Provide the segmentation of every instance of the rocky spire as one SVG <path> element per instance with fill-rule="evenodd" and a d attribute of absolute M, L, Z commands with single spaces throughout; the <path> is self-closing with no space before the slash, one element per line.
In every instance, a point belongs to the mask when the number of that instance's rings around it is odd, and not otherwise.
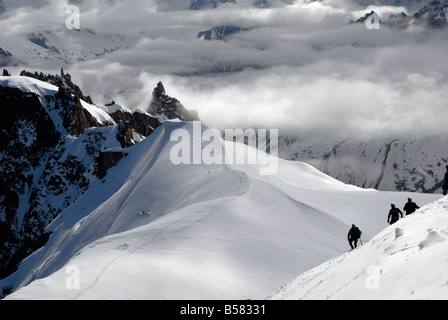
<path fill-rule="evenodd" d="M 419 19 L 425 22 L 428 26 L 436 29 L 443 28 L 448 26 L 447 16 L 446 15 L 448 11 L 448 5 L 443 5 L 440 0 L 435 0 L 430 3 L 414 14 L 414 18 L 418 20 Z"/>
<path fill-rule="evenodd" d="M 179 119 L 183 121 L 200 121 L 199 117 L 196 111 L 188 110 L 175 98 L 168 96 L 166 93 L 163 83 L 159 82 L 153 91 L 152 98 L 153 98 L 149 108 L 148 112 L 158 117 L 162 122 L 165 120 Z"/>
<path fill-rule="evenodd" d="M 71 134 L 75 136 L 79 136 L 83 133 L 85 129 L 93 127 L 101 127 L 102 125 L 95 120 L 90 113 L 85 110 L 82 105 L 79 96 L 75 95 L 75 103 L 73 109 L 73 117 L 71 127 Z"/>

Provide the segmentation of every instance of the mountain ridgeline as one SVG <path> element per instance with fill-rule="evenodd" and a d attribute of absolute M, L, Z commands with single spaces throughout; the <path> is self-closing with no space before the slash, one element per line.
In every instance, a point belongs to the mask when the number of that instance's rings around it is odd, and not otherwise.
<path fill-rule="evenodd" d="M 447 14 L 448 16 L 448 4 L 446 1 L 434 0 L 423 6 L 413 14 L 408 14 L 404 12 L 397 14 L 392 14 L 388 16 L 380 16 L 380 23 L 391 28 L 398 28 L 405 29 L 411 26 L 418 26 L 430 29 L 446 29 L 448 26 Z M 366 13 L 364 16 L 355 21 L 350 21 L 350 23 L 364 23 L 374 14 L 374 10 Z"/>
<path fill-rule="evenodd" d="M 418 137 L 400 136 L 378 137 L 368 136 L 349 137 L 345 139 L 325 141 L 325 143 L 312 143 L 302 137 L 282 135 L 279 142 L 279 155 L 284 158 L 308 163 L 325 173 L 343 182 L 365 188 L 371 188 L 383 191 L 406 191 L 426 193 L 441 193 L 445 168 L 448 163 L 448 147 L 441 136 L 422 136 Z"/>
<path fill-rule="evenodd" d="M 163 84 L 159 83 L 153 94 L 154 102 L 150 109 L 156 112 L 151 114 L 141 109 L 132 111 L 113 102 L 104 106 L 94 105 L 91 98 L 83 94 L 79 87 L 72 82 L 71 76 L 61 70 L 61 75 L 46 75 L 36 72 L 23 71 L 20 76 L 0 76 L 0 107 L 2 111 L 0 124 L 0 280 L 14 272 L 21 261 L 44 244 L 48 240 L 47 226 L 65 209 L 75 202 L 89 187 L 94 180 L 104 178 L 110 168 L 114 166 L 127 155 L 127 150 L 150 135 L 167 119 L 199 119 L 196 112 L 191 114 L 176 100 L 160 90 Z"/>
<path fill-rule="evenodd" d="M 11 76 L 6 70 L 0 80 L 0 106 L 2 110 L 0 139 L 0 279 L 4 279 L 15 272 L 22 261 L 46 243 L 50 235 L 48 227 L 62 212 L 73 204 L 89 189 L 93 182 L 102 182 L 107 175 L 109 170 L 130 154 L 130 148 L 147 138 L 166 120 L 192 121 L 199 120 L 198 112 L 186 109 L 180 101 L 168 95 L 163 84 L 159 82 L 154 89 L 151 103 L 146 111 L 138 108 L 132 111 L 114 102 L 101 106 L 95 105 L 91 97 L 84 94 L 78 86 L 74 84 L 70 75 L 61 71 L 61 75 L 45 75 L 41 73 L 23 71 L 20 76 Z M 298 133 L 289 136 L 280 132 L 279 143 L 279 154 L 282 158 L 306 162 L 327 174 L 343 182 L 365 188 L 392 191 L 407 191 L 429 193 L 440 192 L 444 169 L 448 161 L 448 148 L 444 140 L 437 137 L 414 138 L 404 137 L 375 138 L 369 137 L 348 138 L 342 141 L 327 141 L 316 144 L 298 138 Z M 8 294 L 8 288 L 3 288 L 3 296 Z"/>

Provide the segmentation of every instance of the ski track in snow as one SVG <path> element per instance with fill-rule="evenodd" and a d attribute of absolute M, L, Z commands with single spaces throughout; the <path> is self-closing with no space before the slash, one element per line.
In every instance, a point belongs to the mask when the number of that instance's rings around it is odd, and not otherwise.
<path fill-rule="evenodd" d="M 153 243 L 158 239 L 165 240 L 164 233 L 166 230 L 171 229 L 178 224 L 182 225 L 185 220 L 191 219 L 192 215 L 188 215 L 172 224 L 168 224 L 164 227 L 156 232 L 152 238 L 131 251 L 130 245 L 124 243 L 121 248 L 128 252 L 116 257 L 106 264 L 92 283 L 76 295 L 72 300 L 76 300 L 80 298 L 87 292 L 97 285 L 103 275 L 108 269 L 111 266 L 119 260 L 135 253 L 145 247 Z M 214 213 L 217 207 L 230 200 L 234 200 L 238 197 L 242 196 L 247 192 L 249 180 L 247 176 L 242 171 L 229 170 L 229 172 L 239 179 L 240 182 L 237 188 L 237 194 L 230 199 L 223 199 L 213 200 L 205 202 L 205 207 L 194 214 L 194 216 L 198 215 L 198 219 L 174 231 L 174 233 L 190 228 L 191 226 L 204 220 Z M 93 243 L 90 248 L 96 246 Z M 170 239 L 174 239 L 177 237 L 170 237 Z M 143 179 L 142 175 L 139 180 Z M 114 217 L 117 218 L 119 213 Z M 123 198 L 127 200 L 127 197 Z M 114 218 L 112 224 L 115 220 Z"/>
<path fill-rule="evenodd" d="M 156 232 L 152 238 L 136 248 L 131 250 L 129 245 L 125 244 L 122 245 L 127 252 L 114 258 L 108 263 L 104 266 L 92 284 L 91 284 L 72 299 L 75 300 L 83 296 L 87 292 L 93 288 L 99 281 L 102 276 L 108 269 L 111 266 L 119 260 L 125 257 L 133 254 L 145 247 L 153 243 L 158 239 L 162 240 L 166 240 L 164 236 L 164 232 L 169 229 L 174 227 L 176 224 L 180 224 L 184 221 L 191 218 L 191 216 L 187 216 L 169 225 L 167 225 L 161 229 Z M 207 216 L 202 216 L 202 214 L 209 210 L 212 211 L 215 206 L 219 205 L 226 200 L 218 200 L 219 204 L 212 206 L 211 202 L 207 202 L 206 207 L 195 214 L 203 217 L 195 221 L 188 225 L 176 230 L 176 232 L 181 231 L 187 229 L 193 225 L 207 218 Z M 90 249 L 95 246 L 95 244 L 89 246 Z M 173 240 L 173 237 L 169 238 Z M 208 213 L 211 214 L 212 212 Z"/>

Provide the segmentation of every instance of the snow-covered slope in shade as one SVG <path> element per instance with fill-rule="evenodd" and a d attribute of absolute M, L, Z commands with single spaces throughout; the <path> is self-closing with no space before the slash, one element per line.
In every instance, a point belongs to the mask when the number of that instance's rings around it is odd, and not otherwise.
<path fill-rule="evenodd" d="M 302 274 L 272 295 L 271 299 L 329 299 L 343 300 L 352 299 L 411 299 L 415 300 L 424 299 L 448 299 L 448 273 L 447 268 L 448 244 L 448 198 L 445 197 L 427 206 L 384 230 L 367 243 L 353 251 L 328 261 L 313 269 Z"/>
<path fill-rule="evenodd" d="M 16 291 L 6 298 L 16 299 L 263 299 L 296 275 L 339 255 L 347 250 L 346 235 L 353 220 L 366 227 L 366 238 L 384 228 L 387 212 L 382 217 L 377 214 L 394 199 L 404 198 L 411 194 L 385 193 L 348 186 L 325 175 L 308 165 L 279 159 L 279 171 L 273 176 L 260 176 L 258 165 L 174 165 L 170 159 L 171 150 L 177 142 L 170 141 L 171 133 L 177 129 L 187 130 L 193 137 L 195 124 L 180 122 L 166 122 L 148 138 L 130 149 L 128 155 L 115 167 L 109 170 L 104 182 L 97 180 L 78 201 L 60 215 L 48 229 L 54 232 L 46 245 L 24 261 L 16 273 L 0 283 L 4 286 L 12 285 Z M 419 204 L 433 202 L 435 195 L 414 195 Z M 79 289 L 70 285 L 73 269 L 79 272 Z M 198 147 L 193 144 L 192 155 Z"/>

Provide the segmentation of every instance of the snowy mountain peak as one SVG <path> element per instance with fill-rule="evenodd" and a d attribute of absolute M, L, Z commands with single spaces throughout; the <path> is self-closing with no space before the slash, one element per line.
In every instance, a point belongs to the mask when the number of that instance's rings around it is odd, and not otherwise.
<path fill-rule="evenodd" d="M 89 187 L 93 181 L 104 178 L 110 168 L 115 166 L 126 154 L 126 149 L 145 139 L 161 124 L 155 117 L 141 112 L 127 113 L 120 110 L 110 114 L 105 110 L 82 99 L 92 100 L 84 96 L 78 86 L 73 83 L 69 74 L 62 71 L 60 75 L 47 75 L 23 71 L 21 76 L 0 76 L 0 103 L 2 110 L 0 140 L 0 230 L 0 278 L 7 276 L 15 270 L 22 259 L 45 243 L 48 238 L 47 225 L 65 209 L 78 199 Z"/>
<path fill-rule="evenodd" d="M 152 101 L 150 104 L 148 112 L 151 114 L 155 115 L 162 121 L 169 120 L 178 119 L 182 121 L 199 121 L 199 117 L 196 111 L 192 110 L 188 110 L 175 98 L 168 96 L 166 93 L 163 83 L 160 81 L 154 89 L 152 95 Z"/>
<path fill-rule="evenodd" d="M 419 11 L 415 13 L 413 17 L 418 20 L 424 21 L 425 23 L 433 28 L 442 28 L 448 25 L 447 17 L 446 15 L 448 11 L 448 4 L 442 4 L 442 2 L 438 0 L 434 0 Z"/>
<path fill-rule="evenodd" d="M 219 26 L 211 29 L 199 32 L 197 37 L 204 40 L 224 40 L 228 37 L 239 32 L 248 30 L 235 26 Z"/>
<path fill-rule="evenodd" d="M 434 1 L 428 2 L 413 15 L 409 15 L 404 12 L 397 14 L 391 14 L 388 16 L 384 15 L 379 22 L 390 27 L 401 28 L 407 28 L 413 25 L 421 26 L 433 29 L 438 29 L 448 27 L 447 15 L 448 11 L 448 3 L 438 0 L 432 0 Z M 365 23 L 374 12 L 367 13 L 362 17 L 355 21 L 350 20 L 350 23 Z"/>

